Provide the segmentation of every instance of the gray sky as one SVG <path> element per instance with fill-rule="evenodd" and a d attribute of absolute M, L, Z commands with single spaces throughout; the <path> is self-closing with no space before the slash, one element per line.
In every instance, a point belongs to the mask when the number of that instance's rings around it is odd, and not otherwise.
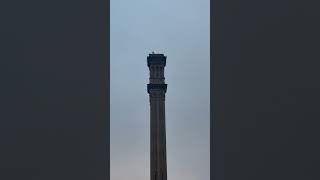
<path fill-rule="evenodd" d="M 162 53 L 167 56 L 167 65 L 165 69 L 166 82 L 168 86 L 166 97 L 167 158 L 168 180 L 209 180 L 209 159 L 210 155 L 209 148 L 209 113 L 210 83 L 209 70 L 210 60 L 210 25 L 209 20 L 210 8 L 210 0 L 111 0 L 111 107 L 111 160 L 110 164 L 111 170 L 111 180 L 149 180 L 150 153 L 149 148 L 150 135 L 149 102 L 146 87 L 149 77 L 146 57 L 150 52 Z"/>

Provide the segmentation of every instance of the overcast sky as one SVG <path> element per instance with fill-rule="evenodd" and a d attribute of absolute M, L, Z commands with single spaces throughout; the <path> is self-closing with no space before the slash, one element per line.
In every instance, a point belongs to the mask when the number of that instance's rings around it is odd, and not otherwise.
<path fill-rule="evenodd" d="M 210 155 L 209 148 L 209 120 L 210 114 L 209 110 L 210 86 L 209 79 L 210 51 L 210 25 L 209 20 L 210 8 L 210 0 L 111 0 L 111 103 L 111 160 L 110 164 L 111 170 L 111 180 L 149 180 L 150 167 L 150 139 L 149 98 L 146 88 L 149 76 L 146 58 L 152 51 L 165 54 L 167 58 L 167 65 L 165 69 L 166 82 L 168 86 L 166 97 L 167 158 L 168 180 L 209 180 L 209 159 Z"/>

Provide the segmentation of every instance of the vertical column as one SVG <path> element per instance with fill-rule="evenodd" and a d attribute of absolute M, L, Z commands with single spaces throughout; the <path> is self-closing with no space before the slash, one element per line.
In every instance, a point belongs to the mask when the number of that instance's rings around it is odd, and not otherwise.
<path fill-rule="evenodd" d="M 150 101 L 150 154 L 150 172 L 151 180 L 167 180 L 167 173 L 166 150 L 166 142 L 165 119 L 165 95 L 167 87 L 167 84 L 164 83 L 164 67 L 166 63 L 166 57 L 162 54 L 149 54 L 148 59 L 148 64 L 150 72 L 150 81 L 148 85 L 148 90 Z"/>
<path fill-rule="evenodd" d="M 167 173 L 166 168 L 166 142 L 165 119 L 165 95 L 163 91 L 161 92 L 162 91 L 158 92 L 150 92 L 150 126 L 151 124 L 150 130 L 151 138 L 150 136 L 151 152 L 151 175 L 155 178 L 151 178 L 151 180 L 165 180 L 166 174 Z"/>

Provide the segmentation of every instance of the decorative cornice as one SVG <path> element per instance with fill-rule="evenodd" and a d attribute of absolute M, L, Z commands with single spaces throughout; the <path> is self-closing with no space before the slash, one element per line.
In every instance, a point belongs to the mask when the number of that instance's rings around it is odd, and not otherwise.
<path fill-rule="evenodd" d="M 167 84 L 148 84 L 147 86 L 147 90 L 150 95 L 150 91 L 156 90 L 161 91 L 163 91 L 165 94 L 167 89 Z"/>

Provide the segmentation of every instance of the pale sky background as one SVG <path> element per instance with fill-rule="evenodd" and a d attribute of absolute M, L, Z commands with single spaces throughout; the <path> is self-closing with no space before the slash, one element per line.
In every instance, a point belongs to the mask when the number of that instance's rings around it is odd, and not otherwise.
<path fill-rule="evenodd" d="M 110 156 L 111 180 L 149 180 L 150 167 L 150 138 L 149 99 L 146 87 L 149 76 L 146 57 L 153 51 L 165 54 L 167 58 L 167 65 L 165 69 L 166 82 L 168 86 L 166 97 L 167 158 L 168 180 L 209 180 L 210 173 L 209 168 L 210 148 L 209 144 L 210 122 L 209 102 L 210 94 L 210 67 L 210 16 L 210 0 L 111 0 L 111 95 L 111 151 Z"/>

